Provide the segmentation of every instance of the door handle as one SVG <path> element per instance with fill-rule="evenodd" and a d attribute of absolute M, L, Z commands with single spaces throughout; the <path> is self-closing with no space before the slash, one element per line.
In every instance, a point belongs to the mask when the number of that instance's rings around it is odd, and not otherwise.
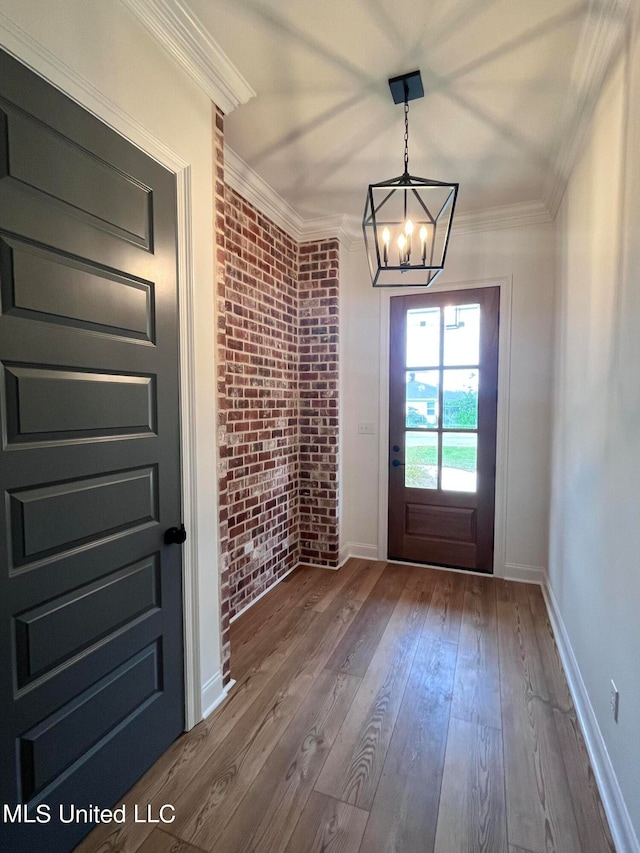
<path fill-rule="evenodd" d="M 184 524 L 179 527 L 172 527 L 167 529 L 164 534 L 164 540 L 165 544 L 183 544 L 186 540 L 187 536 Z"/>
<path fill-rule="evenodd" d="M 395 459 L 391 463 L 393 467 L 405 467 L 405 463 L 401 463 L 399 460 Z"/>

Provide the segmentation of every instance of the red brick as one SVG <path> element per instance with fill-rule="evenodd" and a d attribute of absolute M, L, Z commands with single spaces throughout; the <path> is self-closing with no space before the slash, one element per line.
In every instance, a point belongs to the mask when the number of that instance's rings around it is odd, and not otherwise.
<path fill-rule="evenodd" d="M 222 112 L 216 111 L 215 171 L 217 319 L 218 457 L 219 467 L 219 522 L 221 545 L 221 597 L 223 669 L 225 684 L 229 678 L 229 619 L 301 560 L 335 567 L 338 559 L 338 303 L 339 253 L 337 240 L 315 241 L 299 245 L 223 182 Z"/>

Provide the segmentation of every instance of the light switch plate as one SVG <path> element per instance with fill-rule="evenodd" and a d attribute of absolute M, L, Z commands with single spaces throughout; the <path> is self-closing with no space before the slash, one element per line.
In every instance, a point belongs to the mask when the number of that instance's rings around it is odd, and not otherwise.
<path fill-rule="evenodd" d="M 360 422 L 358 425 L 358 434 L 365 435 L 375 435 L 375 424 L 371 422 Z"/>

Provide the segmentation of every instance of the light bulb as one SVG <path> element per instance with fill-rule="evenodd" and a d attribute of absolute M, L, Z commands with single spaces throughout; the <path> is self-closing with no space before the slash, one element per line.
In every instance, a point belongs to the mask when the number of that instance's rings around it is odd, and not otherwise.
<path fill-rule="evenodd" d="M 397 242 L 399 253 L 399 265 L 406 265 L 408 261 L 407 248 L 407 240 L 404 234 L 401 233 L 398 237 Z"/>
<path fill-rule="evenodd" d="M 426 242 L 428 233 L 427 229 L 425 225 L 423 225 L 420 230 L 420 240 L 424 242 Z"/>
<path fill-rule="evenodd" d="M 408 237 L 410 237 L 414 231 L 414 227 L 413 222 L 409 219 L 408 219 L 405 224 L 405 232 Z"/>
<path fill-rule="evenodd" d="M 382 232 L 383 250 L 383 264 L 387 267 L 388 261 L 390 238 L 391 237 L 389 229 L 385 227 Z"/>

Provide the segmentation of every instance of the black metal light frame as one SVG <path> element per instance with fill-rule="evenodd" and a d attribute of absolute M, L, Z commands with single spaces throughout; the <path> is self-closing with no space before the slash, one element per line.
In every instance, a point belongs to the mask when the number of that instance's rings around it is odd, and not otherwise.
<path fill-rule="evenodd" d="M 362 224 L 373 287 L 430 286 L 444 268 L 459 185 L 413 176 L 408 172 L 408 102 L 424 94 L 419 70 L 388 80 L 395 103 L 404 103 L 405 117 L 405 140 L 404 171 L 400 176 L 369 185 Z M 390 242 L 392 228 L 405 248 L 397 248 L 398 263 L 392 262 L 397 250 Z M 412 244 L 418 243 L 412 234 L 418 225 L 420 247 L 412 251 Z"/>

